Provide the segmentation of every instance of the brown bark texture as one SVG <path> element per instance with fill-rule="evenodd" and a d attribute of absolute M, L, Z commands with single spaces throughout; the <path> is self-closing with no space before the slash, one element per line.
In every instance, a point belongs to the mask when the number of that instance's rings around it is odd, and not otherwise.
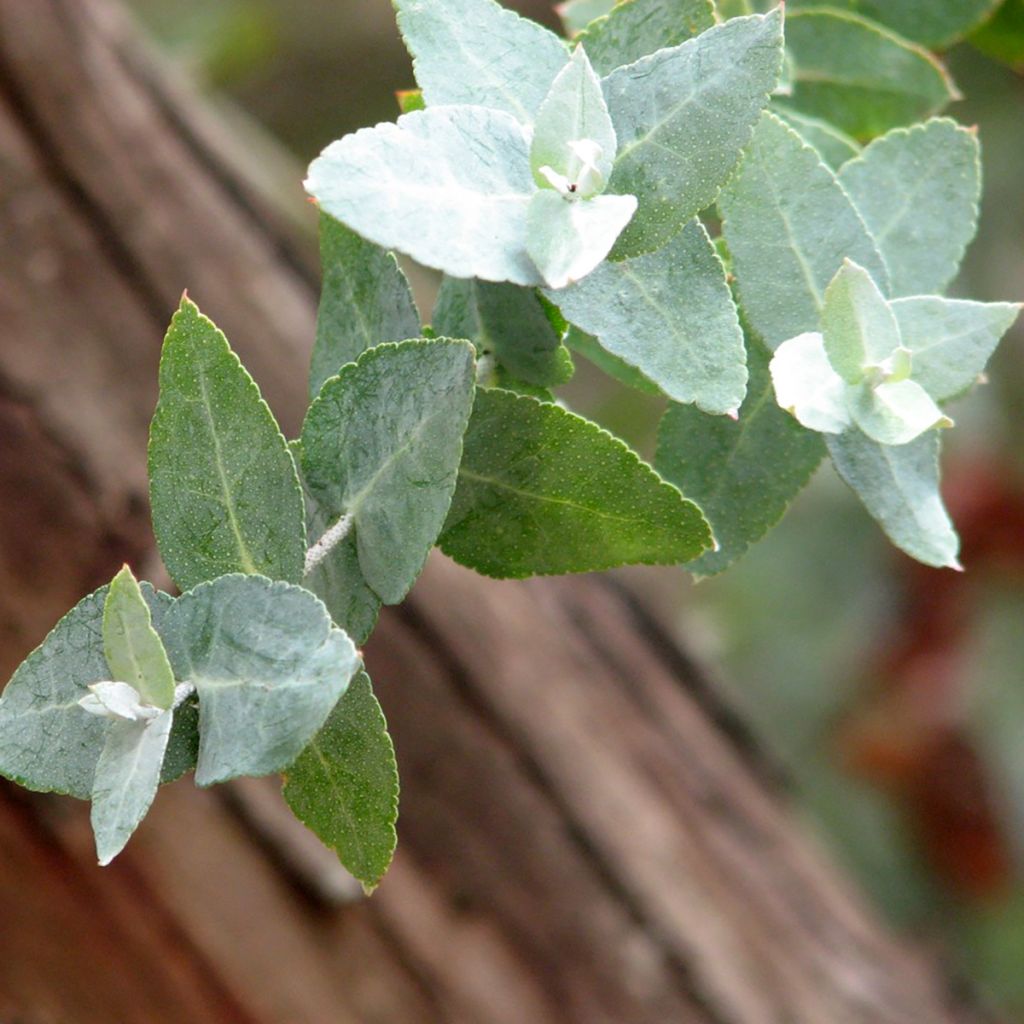
<path fill-rule="evenodd" d="M 807 836 L 743 725 L 635 592 L 608 576 L 496 584 L 437 558 L 404 606 L 385 613 L 367 660 L 394 734 L 404 781 L 399 850 L 393 869 L 371 900 L 335 901 L 337 880 L 264 783 L 201 792 L 185 781 L 163 789 L 149 818 L 113 868 L 95 868 L 85 805 L 0 787 L 0 1021 L 90 1024 L 181 1022 L 457 1022 L 463 1024 L 942 1024 L 982 1019 L 953 990 L 935 958 L 889 935 Z M 157 568 L 148 521 L 145 447 L 161 336 L 184 287 L 226 331 L 291 436 L 301 421 L 318 283 L 296 178 L 281 202 L 266 186 L 267 151 L 238 140 L 146 47 L 110 0 L 0 0 L 0 677 L 4 678 L 65 610 L 127 560 L 143 573 Z"/>

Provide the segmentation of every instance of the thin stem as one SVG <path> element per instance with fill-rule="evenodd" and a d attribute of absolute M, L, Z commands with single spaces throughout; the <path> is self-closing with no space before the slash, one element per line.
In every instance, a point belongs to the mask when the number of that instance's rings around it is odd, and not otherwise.
<path fill-rule="evenodd" d="M 304 575 L 308 577 L 321 563 L 335 546 L 343 540 L 348 534 L 352 524 L 352 514 L 345 514 L 326 530 L 320 538 L 308 549 L 305 559 Z"/>

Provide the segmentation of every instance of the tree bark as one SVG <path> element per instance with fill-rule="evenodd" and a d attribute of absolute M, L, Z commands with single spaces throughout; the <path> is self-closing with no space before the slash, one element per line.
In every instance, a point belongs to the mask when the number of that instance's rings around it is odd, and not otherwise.
<path fill-rule="evenodd" d="M 251 819 L 237 792 L 199 791 L 185 781 L 166 788 L 126 853 L 111 869 L 95 869 L 85 807 L 76 802 L 0 788 L 0 1018 L 22 1021 L 428 1022 L 563 1024 L 939 1024 L 982 1019 L 954 990 L 935 958 L 889 935 L 808 837 L 742 722 L 641 600 L 613 576 L 496 584 L 436 557 L 405 606 L 385 612 L 367 660 L 393 731 L 404 781 L 399 855 L 372 899 L 333 907 Z M 156 564 L 148 521 L 145 448 L 161 336 L 184 286 L 226 332 L 292 436 L 304 414 L 306 361 L 314 327 L 317 278 L 307 237 L 294 228 L 302 200 L 297 177 L 282 199 L 265 185 L 263 148 L 233 142 L 210 111 L 148 51 L 119 10 L 106 0 L 0 0 L 0 675 L 5 676 L 77 597 L 106 581 L 125 559 L 151 574 Z"/>

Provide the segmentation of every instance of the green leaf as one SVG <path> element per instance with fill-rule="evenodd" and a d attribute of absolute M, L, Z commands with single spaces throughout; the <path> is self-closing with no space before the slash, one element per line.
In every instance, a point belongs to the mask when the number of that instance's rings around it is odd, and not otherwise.
<path fill-rule="evenodd" d="M 847 398 L 848 387 L 829 361 L 821 334 L 809 332 L 784 341 L 776 350 L 770 364 L 770 371 L 777 404 L 807 429 L 827 433 L 838 433 L 848 428 L 851 422 L 851 414 Z"/>
<path fill-rule="evenodd" d="M 715 23 L 714 8 L 710 0 L 625 0 L 617 4 L 603 17 L 591 22 L 579 38 L 598 73 L 606 76 L 620 66 L 632 63 L 660 49 L 674 47 L 712 27 Z"/>
<path fill-rule="evenodd" d="M 444 522 L 454 489 L 474 388 L 473 349 L 466 341 L 420 340 L 372 348 L 326 383 L 308 412 L 302 433 L 302 470 L 309 489 L 333 521 L 349 515 L 354 528 L 360 566 L 365 579 L 386 604 L 400 601 L 414 582 Z"/>
<path fill-rule="evenodd" d="M 983 371 L 999 340 L 1017 319 L 1022 306 L 1014 303 L 982 303 L 931 296 L 900 298 L 890 303 L 902 336 L 902 343 L 912 353 L 912 376 L 937 402 L 949 399 L 968 389 Z"/>
<path fill-rule="evenodd" d="M 826 122 L 783 107 L 777 107 L 774 111 L 781 120 L 795 130 L 804 141 L 815 149 L 825 164 L 834 171 L 861 153 L 861 148 L 855 141 Z"/>
<path fill-rule="evenodd" d="M 869 512 L 896 546 L 925 564 L 937 567 L 961 568 L 957 559 L 959 542 L 942 502 L 939 490 L 939 431 L 930 430 L 908 444 L 893 446 L 878 443 L 854 428 L 838 435 L 828 435 L 825 439 L 834 465 L 842 478 L 857 494 Z"/>
<path fill-rule="evenodd" d="M 619 146 L 609 191 L 637 196 L 640 208 L 616 246 L 615 259 L 657 250 L 712 201 L 731 174 L 777 79 L 782 61 L 782 18 L 778 9 L 769 15 L 734 19 L 670 49 L 659 51 L 611 73 L 603 83 Z"/>
<path fill-rule="evenodd" d="M 420 336 L 420 318 L 408 283 L 393 254 L 363 239 L 330 216 L 321 215 L 319 220 L 320 246 L 323 281 L 317 321 L 317 334 L 310 367 L 310 397 L 315 397 L 324 381 L 338 372 L 342 365 L 354 361 L 365 350 L 381 343 L 399 341 Z"/>
<path fill-rule="evenodd" d="M 854 419 L 861 431 L 871 439 L 887 445 L 905 445 L 933 427 L 953 427 L 953 421 L 943 413 L 923 388 L 912 379 L 884 382 L 874 388 L 864 384 L 851 390 L 850 408 Z"/>
<path fill-rule="evenodd" d="M 119 854 L 150 808 L 160 783 L 162 768 L 170 734 L 174 712 L 166 710 L 150 721 L 114 721 L 110 723 L 105 743 L 96 766 L 92 797 L 91 820 L 100 866 L 106 866 Z"/>
<path fill-rule="evenodd" d="M 397 90 L 395 94 L 400 114 L 410 113 L 417 110 L 424 110 L 426 105 L 423 97 L 422 90 L 416 89 L 409 89 L 405 90 Z"/>
<path fill-rule="evenodd" d="M 126 564 L 110 583 L 103 611 L 103 636 L 104 654 L 110 670 L 110 679 L 131 684 L 145 702 L 164 709 L 169 709 L 173 705 L 175 682 L 163 643 L 153 626 L 150 609 L 130 568 Z"/>
<path fill-rule="evenodd" d="M 743 337 L 722 264 L 703 226 L 695 219 L 661 250 L 633 259 L 601 265 L 581 282 L 549 296 L 569 321 L 596 337 L 603 347 L 639 370 L 673 400 L 683 403 L 695 402 L 703 411 L 720 414 L 735 411 L 743 400 L 747 378 Z"/>
<path fill-rule="evenodd" d="M 578 194 L 585 199 L 602 191 L 611 173 L 617 147 L 616 136 L 602 92 L 600 81 L 589 61 L 585 50 L 578 46 L 568 63 L 556 77 L 537 114 L 530 151 L 530 162 L 535 182 L 542 189 L 551 188 L 550 180 L 540 171 L 545 166 L 579 186 Z M 583 140 L 595 144 L 594 169 L 585 182 L 580 179 L 581 159 L 572 146 Z"/>
<path fill-rule="evenodd" d="M 572 360 L 535 290 L 505 283 L 498 284 L 471 279 L 446 278 L 442 280 L 433 314 L 433 327 L 439 336 L 472 339 L 480 356 L 491 355 L 514 377 L 528 384 L 548 388 L 565 383 L 573 374 Z"/>
<path fill-rule="evenodd" d="M 569 349 L 582 355 L 604 373 L 628 387 L 653 395 L 662 395 L 661 389 L 637 369 L 619 357 L 601 346 L 597 339 L 576 327 L 571 325 L 565 339 L 565 344 Z"/>
<path fill-rule="evenodd" d="M 365 672 L 360 672 L 329 716 L 324 726 L 286 773 L 284 796 L 296 817 L 311 829 L 327 846 L 336 851 L 343 865 L 370 891 L 377 885 L 390 863 L 395 849 L 399 783 L 394 751 L 382 711 Z"/>
<path fill-rule="evenodd" d="M 472 104 L 506 112 L 524 124 L 530 124 L 553 80 L 569 58 L 564 43 L 553 33 L 490 0 L 394 0 L 400 32 L 413 59 L 415 76 L 428 107 Z"/>
<path fill-rule="evenodd" d="M 985 54 L 1018 70 L 1024 65 L 1024 0 L 1005 0 L 996 10 L 994 16 L 973 33 L 969 41 Z M 987 0 L 975 0 L 980 4 Z"/>
<path fill-rule="evenodd" d="M 709 551 L 687 565 L 698 576 L 716 575 L 733 563 L 777 523 L 794 497 L 806 485 L 825 453 L 820 435 L 804 429 L 776 404 L 768 369 L 768 353 L 756 340 L 750 339 L 748 361 L 750 380 L 738 420 L 708 415 L 692 407 L 671 404 L 663 419 L 659 432 L 655 466 L 665 478 L 678 486 L 703 509 L 719 546 L 717 551 Z"/>
<path fill-rule="evenodd" d="M 887 265 L 895 297 L 942 292 L 955 275 L 967 244 L 975 234 L 980 193 L 980 154 L 976 134 L 947 119 L 935 119 L 908 129 L 897 129 L 871 143 L 858 158 L 847 162 L 839 172 L 839 179 L 870 230 Z"/>
<path fill-rule="evenodd" d="M 785 100 L 784 105 L 829 122 L 856 139 L 864 140 L 934 114 L 960 96 L 946 70 L 928 51 L 853 13 L 829 9 L 795 10 L 786 17 L 786 46 L 794 67 L 792 93 Z"/>
<path fill-rule="evenodd" d="M 589 25 L 592 21 L 609 13 L 615 5 L 615 0 L 566 0 L 555 8 L 565 27 L 567 34 L 571 37 L 576 35 Z"/>
<path fill-rule="evenodd" d="M 167 645 L 177 677 L 192 682 L 199 696 L 200 738 L 196 784 L 205 787 L 241 775 L 266 775 L 280 770 L 293 761 L 318 731 L 361 663 L 359 655 L 347 634 L 333 626 L 325 607 L 314 595 L 299 587 L 258 576 L 231 574 L 199 586 L 178 598 L 166 614 Z"/>
<path fill-rule="evenodd" d="M 999 0 L 829 0 L 828 7 L 853 10 L 867 18 L 886 26 L 905 38 L 933 49 L 943 49 L 960 39 L 984 21 L 997 6 Z M 826 6 L 819 0 L 791 0 L 794 12 L 800 8 Z"/>
<path fill-rule="evenodd" d="M 587 276 L 603 261 L 637 209 L 636 199 L 630 195 L 597 195 L 589 199 L 572 200 L 548 188 L 533 194 L 527 212 L 528 252 L 547 285 L 553 289 L 561 289 Z"/>
<path fill-rule="evenodd" d="M 60 793 L 87 800 L 92 791 L 96 766 L 110 721 L 87 713 L 77 703 L 89 694 L 88 685 L 109 679 L 110 671 L 103 651 L 103 609 L 108 589 L 106 585 L 80 601 L 57 624 L 40 645 L 20 665 L 0 697 L 0 773 L 29 789 Z M 158 622 L 158 605 L 169 604 L 171 599 L 143 583 L 141 589 Z"/>
<path fill-rule="evenodd" d="M 632 563 L 658 564 L 686 562 L 711 544 L 710 533 L 699 509 L 658 476 L 620 441 L 592 423 L 551 404 L 497 390 L 479 390 L 467 434 L 458 487 L 439 544 L 443 551 L 460 563 L 489 576 L 510 577 L 592 571 Z"/>
<path fill-rule="evenodd" d="M 763 116 L 738 171 L 721 195 L 719 206 L 724 219 L 723 232 L 731 254 L 741 307 L 750 323 L 772 350 L 789 337 L 818 329 L 825 290 L 846 257 L 865 267 L 877 283 L 887 290 L 887 271 L 863 222 L 833 174 L 821 162 L 816 152 L 804 143 L 795 132 L 770 113 Z"/>
<path fill-rule="evenodd" d="M 301 493 L 286 443 L 259 390 L 228 345 L 225 336 L 186 297 L 173 318 L 165 340 L 160 365 L 160 396 L 150 429 L 149 468 L 153 526 L 164 563 L 177 585 L 183 589 L 228 572 L 258 573 L 295 582 L 301 579 L 305 548 Z"/>
<path fill-rule="evenodd" d="M 527 206 L 536 189 L 529 166 L 526 130 L 509 114 L 476 106 L 437 107 L 404 115 L 395 124 L 385 123 L 353 133 L 329 145 L 310 167 L 305 186 L 323 210 L 378 246 L 406 253 L 423 264 L 462 278 L 475 277 L 534 286 L 543 281 L 527 252 Z"/>
<path fill-rule="evenodd" d="M 357 645 L 362 646 L 371 634 L 378 618 L 381 603 L 379 598 L 366 582 L 360 569 L 355 534 L 350 532 L 333 547 L 303 579 L 303 586 L 323 601 L 334 623 L 346 631 Z M 306 511 L 307 534 L 315 541 L 323 536 L 338 518 L 323 507 L 311 493 L 300 472 Z M 301 441 L 296 440 L 289 443 L 297 465 L 301 468 Z"/>
<path fill-rule="evenodd" d="M 847 383 L 856 384 L 864 380 L 866 371 L 885 362 L 900 345 L 900 333 L 894 316 L 881 292 L 866 270 L 847 258 L 825 290 L 821 321 L 825 351 L 832 366 Z"/>

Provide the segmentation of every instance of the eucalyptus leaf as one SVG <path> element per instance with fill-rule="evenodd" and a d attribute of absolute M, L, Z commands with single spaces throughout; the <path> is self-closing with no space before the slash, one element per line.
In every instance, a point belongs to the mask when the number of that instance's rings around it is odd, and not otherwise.
<path fill-rule="evenodd" d="M 150 609 L 130 568 L 126 564 L 110 583 L 103 611 L 103 636 L 104 654 L 110 670 L 110 679 L 130 684 L 146 702 L 168 710 L 174 701 L 175 681 L 163 643 L 153 626 Z"/>
<path fill-rule="evenodd" d="M 569 58 L 564 44 L 555 34 L 490 0 L 394 0 L 400 32 L 413 59 L 414 73 L 428 107 L 473 104 L 506 112 L 524 124 L 530 124 L 556 75 Z"/>
<path fill-rule="evenodd" d="M 664 247 L 650 254 L 619 262 L 606 262 L 577 284 L 549 296 L 569 321 L 597 338 L 602 346 L 639 370 L 675 402 L 696 404 L 705 412 L 721 414 L 735 411 L 743 400 L 747 378 L 743 337 L 723 266 L 703 226 L 695 219 Z"/>
<path fill-rule="evenodd" d="M 648 394 L 661 395 L 661 389 L 635 367 L 601 345 L 596 338 L 577 327 L 571 326 L 566 336 L 565 343 L 568 348 L 582 355 L 607 375 L 627 386 Z"/>
<path fill-rule="evenodd" d="M 398 603 L 414 582 L 444 522 L 455 484 L 474 388 L 473 350 L 470 343 L 440 339 L 412 341 L 372 348 L 326 383 L 308 412 L 302 433 L 301 455 L 303 475 L 310 490 L 329 518 L 351 516 L 362 576 L 385 603 Z"/>
<path fill-rule="evenodd" d="M 594 424 L 559 407 L 499 390 L 480 390 L 466 436 L 458 487 L 438 546 L 458 562 L 488 576 L 511 577 L 591 571 L 632 563 L 661 564 L 689 561 L 711 544 L 710 532 L 699 509 L 659 477 L 624 444 Z"/>
<path fill-rule="evenodd" d="M 963 37 L 983 22 L 998 6 L 1000 0 L 829 0 L 828 7 L 854 11 L 891 29 L 902 37 L 935 49 L 945 48 Z M 819 0 L 790 0 L 794 12 L 800 8 L 826 6 Z"/>
<path fill-rule="evenodd" d="M 947 71 L 930 53 L 855 13 L 827 8 L 790 11 L 786 19 L 786 46 L 793 65 L 792 90 L 784 105 L 831 123 L 853 138 L 865 140 L 936 113 L 960 95 Z"/>
<path fill-rule="evenodd" d="M 315 397 L 324 381 L 338 372 L 342 365 L 354 361 L 366 349 L 385 342 L 395 342 L 420 336 L 420 319 L 408 282 L 392 254 L 360 237 L 332 217 L 322 214 L 319 220 L 320 253 L 323 278 L 317 321 L 317 330 L 310 370 L 310 397 Z"/>
<path fill-rule="evenodd" d="M 733 19 L 677 46 L 657 52 L 612 72 L 602 83 L 619 144 L 609 191 L 637 196 L 638 211 L 616 247 L 615 259 L 657 250 L 714 200 L 733 170 L 777 81 L 782 61 L 782 18 L 779 9 L 769 14 Z"/>
<path fill-rule="evenodd" d="M 952 427 L 953 421 L 943 413 L 923 388 L 913 380 L 905 380 L 886 382 L 874 387 L 862 385 L 852 391 L 850 405 L 854 420 L 861 431 L 871 439 L 887 445 L 905 445 L 933 427 Z"/>
<path fill-rule="evenodd" d="M 886 263 L 895 296 L 924 295 L 943 291 L 957 272 L 962 256 L 976 229 L 981 182 L 980 152 L 976 133 L 947 119 L 937 119 L 906 129 L 896 129 L 871 143 L 857 158 L 844 164 L 838 177 L 871 232 Z"/>
<path fill-rule="evenodd" d="M 861 147 L 850 137 L 825 121 L 788 109 L 783 106 L 776 106 L 774 113 L 785 123 L 795 130 L 806 143 L 814 148 L 825 164 L 835 172 L 862 152 Z"/>
<path fill-rule="evenodd" d="M 149 469 L 153 525 L 163 562 L 181 590 L 228 572 L 258 573 L 295 582 L 301 579 L 305 547 L 301 491 L 285 441 L 257 386 L 236 357 L 223 334 L 185 297 L 173 318 L 164 343 L 160 366 L 160 395 L 150 428 Z"/>
<path fill-rule="evenodd" d="M 471 339 L 475 344 L 479 356 L 491 356 L 515 378 L 527 384 L 547 388 L 563 384 L 572 376 L 573 366 L 570 354 L 562 344 L 560 333 L 553 324 L 535 290 L 510 284 L 446 277 L 442 280 L 434 310 L 432 326 L 439 336 Z"/>
<path fill-rule="evenodd" d="M 231 574 L 201 585 L 178 598 L 166 614 L 167 646 L 177 678 L 191 681 L 199 695 L 200 741 L 196 774 L 196 785 L 207 786 L 243 775 L 259 776 L 282 770 L 295 759 L 320 728 L 360 665 L 359 653 L 345 632 L 333 626 L 325 606 L 311 593 L 296 586 L 258 576 Z"/>
<path fill-rule="evenodd" d="M 848 386 L 829 361 L 822 336 L 815 332 L 808 332 L 783 342 L 776 350 L 770 364 L 770 372 L 777 404 L 808 429 L 825 433 L 840 433 L 851 425 L 851 414 L 847 398 Z"/>
<path fill-rule="evenodd" d="M 985 54 L 1018 70 L 1024 65 L 1024 0 L 995 0 L 996 8 L 994 15 L 971 35 L 970 42 Z M 975 3 L 990 3 L 994 0 L 974 0 Z"/>
<path fill-rule="evenodd" d="M 146 721 L 115 721 L 110 724 L 104 745 L 96 766 L 92 796 L 91 819 L 100 866 L 108 865 L 121 851 L 150 808 L 161 780 L 161 773 L 172 725 L 173 711 L 165 710 L 153 719 Z"/>
<path fill-rule="evenodd" d="M 346 631 L 357 645 L 364 644 L 372 632 L 378 618 L 381 600 L 367 583 L 360 568 L 355 535 L 350 532 L 310 570 L 308 568 L 302 584 L 323 601 L 334 623 Z M 307 534 L 314 540 L 321 538 L 338 518 L 323 507 L 309 490 L 300 472 L 306 511 Z M 297 465 L 301 467 L 301 441 L 296 440 L 289 444 Z"/>
<path fill-rule="evenodd" d="M 710 416 L 693 407 L 674 404 L 669 407 L 659 429 L 655 466 L 664 478 L 677 485 L 703 509 L 719 546 L 717 550 L 707 551 L 686 567 L 697 576 L 714 575 L 728 567 L 780 520 L 790 502 L 808 482 L 826 452 L 819 434 L 804 429 L 776 403 L 768 370 L 768 352 L 752 337 L 748 342 L 750 379 L 747 394 L 736 421 L 720 416 Z"/>
<path fill-rule="evenodd" d="M 84 712 L 78 702 L 89 694 L 88 685 L 110 678 L 103 647 L 103 609 L 109 587 L 105 586 L 79 601 L 56 625 L 40 645 L 19 666 L 0 697 L 0 774 L 31 790 L 65 794 L 87 800 L 92 791 L 96 765 L 110 721 Z M 159 607 L 171 604 L 171 599 L 143 582 L 141 589 L 159 624 Z"/>
<path fill-rule="evenodd" d="M 296 817 L 310 828 L 327 846 L 336 851 L 343 865 L 370 891 L 377 885 L 392 860 L 397 840 L 395 828 L 398 812 L 399 781 L 393 746 L 382 711 L 365 672 L 359 672 L 336 705 L 323 727 L 285 774 L 284 796 Z"/>
<path fill-rule="evenodd" d="M 543 281 L 527 252 L 527 205 L 536 188 L 530 169 L 527 133 L 511 114 L 478 106 L 444 106 L 402 115 L 395 124 L 385 123 L 353 133 L 329 145 L 310 166 L 305 186 L 324 211 L 376 245 L 404 252 L 421 263 L 459 277 L 537 285 Z"/>
<path fill-rule="evenodd" d="M 531 199 L 527 212 L 528 250 L 546 285 L 553 289 L 564 288 L 586 277 L 603 261 L 636 211 L 638 202 L 632 195 L 596 195 L 592 198 L 575 200 L 563 196 L 554 190 L 544 189 L 536 192 Z"/>
<path fill-rule="evenodd" d="M 825 438 L 833 463 L 840 475 L 854 491 L 894 544 L 913 557 L 927 565 L 959 569 L 958 554 L 959 542 L 939 494 L 939 431 L 929 430 L 910 443 L 898 446 L 879 444 L 855 428 L 838 435 L 829 435 Z"/>
<path fill-rule="evenodd" d="M 586 141 L 594 145 L 595 170 L 593 188 L 581 189 L 580 194 L 585 198 L 602 191 L 611 173 L 617 147 L 615 133 L 603 95 L 600 81 L 582 47 L 578 46 L 567 65 L 558 73 L 537 113 L 530 150 L 530 161 L 535 183 L 542 188 L 550 188 L 548 178 L 540 171 L 544 166 L 577 183 L 580 158 L 572 144 Z"/>
<path fill-rule="evenodd" d="M 847 258 L 826 288 L 821 319 L 824 347 L 831 365 L 847 383 L 856 384 L 863 380 L 867 368 L 881 364 L 900 346 L 900 334 L 896 320 L 886 300 L 866 270 Z"/>
<path fill-rule="evenodd" d="M 584 46 L 595 69 L 600 75 L 607 75 L 620 66 L 631 63 L 660 49 L 674 47 L 712 27 L 715 23 L 714 8 L 710 0 L 622 0 L 604 16 L 589 23 L 578 40 Z"/>
<path fill-rule="evenodd" d="M 825 289 L 847 257 L 865 268 L 885 293 L 888 288 L 888 274 L 866 226 L 833 174 L 795 131 L 769 113 L 763 116 L 738 171 L 722 194 L 718 205 L 724 218 L 723 232 L 731 254 L 740 303 L 749 322 L 772 350 L 789 338 L 819 328 Z"/>
<path fill-rule="evenodd" d="M 918 296 L 894 300 L 891 305 L 900 329 L 903 344 L 911 353 L 914 379 L 937 401 L 949 399 L 968 389 L 983 371 L 999 340 L 1017 319 L 1022 306 L 1015 303 L 982 303 L 931 296 Z"/>

